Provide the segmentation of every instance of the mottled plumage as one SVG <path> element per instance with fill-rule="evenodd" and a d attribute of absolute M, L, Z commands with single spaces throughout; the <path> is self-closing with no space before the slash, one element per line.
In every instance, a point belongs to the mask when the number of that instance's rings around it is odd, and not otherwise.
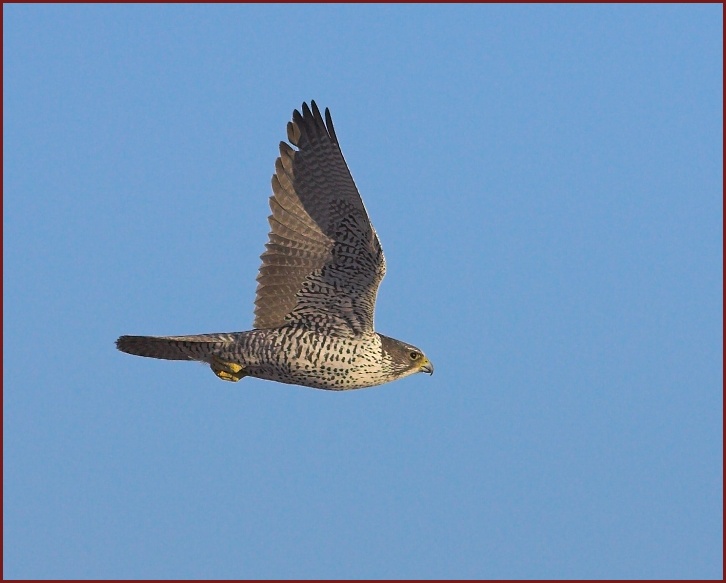
<path fill-rule="evenodd" d="M 272 180 L 271 214 L 269 218 L 271 229 L 259 272 L 255 308 L 254 330 L 245 332 L 162 337 L 122 336 L 117 340 L 117 349 L 134 355 L 173 360 L 194 360 L 208 363 L 217 376 L 224 380 L 237 381 L 247 376 L 324 389 L 343 390 L 379 385 L 418 372 L 433 373 L 433 366 L 417 347 L 375 333 L 373 323 L 377 290 L 386 270 L 382 248 L 340 149 L 329 111 L 325 110 L 325 121 L 313 100 L 310 108 L 304 103 L 301 112 L 295 110 L 287 128 L 288 140 L 297 150 L 282 141 Z"/>

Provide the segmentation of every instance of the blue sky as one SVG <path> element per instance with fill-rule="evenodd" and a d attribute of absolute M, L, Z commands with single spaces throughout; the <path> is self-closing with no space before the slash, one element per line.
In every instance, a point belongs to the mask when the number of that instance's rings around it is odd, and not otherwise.
<path fill-rule="evenodd" d="M 9 578 L 722 578 L 723 14 L 721 5 L 600 6 L 352 5 L 3 5 L 4 577 Z M 437 366 L 434 376 L 420 375 L 368 390 L 335 393 L 250 379 L 223 384 L 203 365 L 131 357 L 114 350 L 119 334 L 186 334 L 250 329 L 259 257 L 266 239 L 270 177 L 290 113 L 310 98 L 331 109 L 342 148 L 389 261 L 375 313 L 377 330 L 420 346 Z"/>

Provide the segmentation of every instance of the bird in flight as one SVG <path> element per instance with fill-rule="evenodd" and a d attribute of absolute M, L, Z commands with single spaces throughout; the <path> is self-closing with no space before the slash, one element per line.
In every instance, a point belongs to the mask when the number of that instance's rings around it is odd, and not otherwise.
<path fill-rule="evenodd" d="M 374 313 L 377 290 L 386 270 L 382 248 L 341 151 L 328 108 L 323 118 L 315 102 L 302 104 L 302 113 L 295 109 L 287 126 L 288 143 L 281 142 L 272 180 L 270 231 L 257 280 L 254 327 L 252 331 L 178 336 L 120 336 L 116 342 L 117 349 L 129 354 L 160 359 L 207 362 L 221 380 L 238 381 L 246 376 L 328 390 L 346 390 L 376 386 L 420 372 L 433 373 L 433 365 L 418 347 L 374 332 Z"/>

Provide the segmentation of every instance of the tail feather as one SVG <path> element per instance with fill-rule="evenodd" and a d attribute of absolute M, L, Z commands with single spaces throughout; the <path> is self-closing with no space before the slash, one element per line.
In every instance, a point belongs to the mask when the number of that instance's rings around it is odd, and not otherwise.
<path fill-rule="evenodd" d="M 117 339 L 116 346 L 120 351 L 130 354 L 146 357 L 170 360 L 190 360 L 208 362 L 213 355 L 233 341 L 232 334 L 205 334 L 203 335 L 159 337 L 151 336 L 122 336 Z"/>

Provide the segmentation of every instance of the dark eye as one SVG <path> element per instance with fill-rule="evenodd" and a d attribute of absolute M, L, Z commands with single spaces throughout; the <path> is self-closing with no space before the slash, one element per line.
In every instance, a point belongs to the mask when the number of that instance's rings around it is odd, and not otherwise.
<path fill-rule="evenodd" d="M 420 357 L 420 353 L 419 353 L 415 351 L 411 351 L 409 355 L 411 359 L 412 360 L 416 360 Z"/>

